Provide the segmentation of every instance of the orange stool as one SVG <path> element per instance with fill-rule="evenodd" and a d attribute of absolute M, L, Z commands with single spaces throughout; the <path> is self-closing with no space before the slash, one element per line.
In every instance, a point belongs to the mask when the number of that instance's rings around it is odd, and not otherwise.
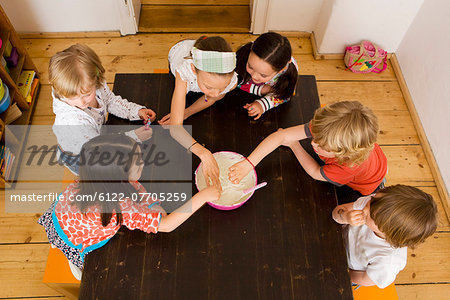
<path fill-rule="evenodd" d="M 395 288 L 395 284 L 393 282 L 392 284 L 383 289 L 381 289 L 376 286 L 361 286 L 355 290 L 355 288 L 352 288 L 354 300 L 381 300 L 379 299 L 386 300 L 398 300 L 398 296 Z"/>
<path fill-rule="evenodd" d="M 59 249 L 50 247 L 47 263 L 44 275 L 43 282 L 51 288 L 67 297 L 71 299 L 78 299 L 80 286 L 80 281 L 75 278 L 72 273 L 69 266 L 67 258 L 65 256 Z"/>
<path fill-rule="evenodd" d="M 45 270 L 43 281 L 46 285 L 70 299 L 78 299 L 79 294 L 80 282 L 73 275 L 70 269 L 68 261 L 64 254 L 59 249 L 50 247 L 49 253 Z M 70 184 L 74 182 L 77 178 L 74 174 L 65 167 L 62 180 L 62 192 Z"/>
<path fill-rule="evenodd" d="M 153 73 L 168 73 L 171 71 L 168 69 L 155 69 L 154 68 Z"/>

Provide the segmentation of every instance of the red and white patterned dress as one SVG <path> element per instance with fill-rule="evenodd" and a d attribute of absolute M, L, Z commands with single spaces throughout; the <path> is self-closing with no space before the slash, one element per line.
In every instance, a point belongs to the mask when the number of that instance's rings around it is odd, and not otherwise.
<path fill-rule="evenodd" d="M 121 226 L 116 224 L 117 219 L 114 212 L 109 224 L 103 228 L 101 221 L 101 216 L 99 208 L 95 206 L 88 208 L 85 213 L 81 213 L 77 207 L 72 204 L 78 192 L 78 183 L 74 182 L 67 187 L 60 197 L 59 201 L 52 204 L 48 211 L 40 218 L 38 222 L 45 227 L 50 243 L 57 247 L 65 254 L 67 258 L 77 266 L 82 267 L 83 258 L 89 252 L 102 246 L 117 233 Z M 122 225 L 131 230 L 138 229 L 148 233 L 157 233 L 162 213 L 156 212 L 149 207 L 156 202 L 149 199 L 144 199 L 140 202 L 135 202 L 128 198 L 124 198 L 119 204 L 121 209 L 123 222 Z M 138 193 L 146 193 L 145 189 L 139 182 L 131 183 Z"/>

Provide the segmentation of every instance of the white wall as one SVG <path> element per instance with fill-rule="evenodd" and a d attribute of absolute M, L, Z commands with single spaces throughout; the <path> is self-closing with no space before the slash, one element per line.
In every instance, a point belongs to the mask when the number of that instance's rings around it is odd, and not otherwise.
<path fill-rule="evenodd" d="M 342 0 L 324 0 L 323 6 L 321 10 L 319 18 L 314 30 L 319 53 L 343 53 L 346 46 L 359 43 L 362 40 L 370 40 L 389 52 L 395 52 L 403 37 L 420 8 L 424 0 Z"/>
<path fill-rule="evenodd" d="M 83 31 L 116 31 L 120 29 L 120 19 L 116 0 L 0 0 L 0 4 L 5 11 L 14 27 L 17 32 L 60 32 Z"/>
<path fill-rule="evenodd" d="M 447 62 L 450 51 L 450 2 L 446 0 L 425 0 L 424 4 L 405 35 L 396 53 L 409 90 L 437 162 L 446 185 L 448 191 L 450 191 L 450 141 L 449 133 L 450 127 L 450 69 Z"/>
<path fill-rule="evenodd" d="M 312 32 L 314 29 L 324 0 L 269 0 L 268 14 L 266 22 L 266 29 L 274 31 L 301 31 Z"/>

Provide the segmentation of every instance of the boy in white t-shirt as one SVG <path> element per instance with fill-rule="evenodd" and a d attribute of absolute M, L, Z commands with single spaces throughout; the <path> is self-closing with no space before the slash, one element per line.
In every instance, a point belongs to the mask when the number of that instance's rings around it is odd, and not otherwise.
<path fill-rule="evenodd" d="M 414 187 L 402 185 L 396 185 L 385 188 L 370 196 L 360 197 L 357 201 L 337 206 L 332 213 L 333 219 L 340 224 L 350 224 L 345 232 L 345 239 L 350 278 L 353 283 L 364 286 L 371 286 L 376 285 L 380 288 L 384 288 L 390 285 L 395 279 L 398 273 L 406 266 L 407 256 L 407 247 L 413 247 L 422 242 L 436 231 L 437 223 L 437 207 L 432 196 Z"/>

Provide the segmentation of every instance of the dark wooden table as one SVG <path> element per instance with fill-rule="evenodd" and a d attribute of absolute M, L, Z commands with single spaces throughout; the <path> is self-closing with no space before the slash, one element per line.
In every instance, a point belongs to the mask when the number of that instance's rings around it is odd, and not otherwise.
<path fill-rule="evenodd" d="M 280 147 L 264 159 L 257 167 L 258 182 L 267 181 L 268 185 L 255 193 L 245 205 L 233 211 L 220 211 L 206 205 L 172 233 L 146 234 L 140 231 L 130 231 L 124 228 L 105 246 L 87 255 L 82 279 L 80 295 L 81 299 L 318 299 L 326 300 L 353 299 L 340 226 L 332 220 L 331 213 L 336 204 L 335 190 L 330 184 L 314 180 L 306 174 L 291 151 L 284 147 Z M 319 99 L 314 76 L 299 76 L 296 95 L 290 102 L 268 112 L 258 121 L 252 121 L 241 106 L 252 100 L 253 96 L 239 90 L 233 91 L 212 107 L 189 118 L 185 123 L 193 126 L 193 136 L 213 152 L 227 150 L 247 155 L 269 134 L 278 129 L 307 122 L 312 118 L 314 110 L 319 107 Z M 117 74 L 113 91 L 132 101 L 144 104 L 155 110 L 160 118 L 169 112 L 174 80 L 170 74 Z M 121 120 L 112 118 L 108 121 L 113 124 L 126 124 Z M 198 166 L 198 157 L 193 157 L 193 167 Z M 312 151 L 308 141 L 303 142 L 306 148 Z M 188 95 L 188 102 L 194 100 L 196 96 Z"/>

